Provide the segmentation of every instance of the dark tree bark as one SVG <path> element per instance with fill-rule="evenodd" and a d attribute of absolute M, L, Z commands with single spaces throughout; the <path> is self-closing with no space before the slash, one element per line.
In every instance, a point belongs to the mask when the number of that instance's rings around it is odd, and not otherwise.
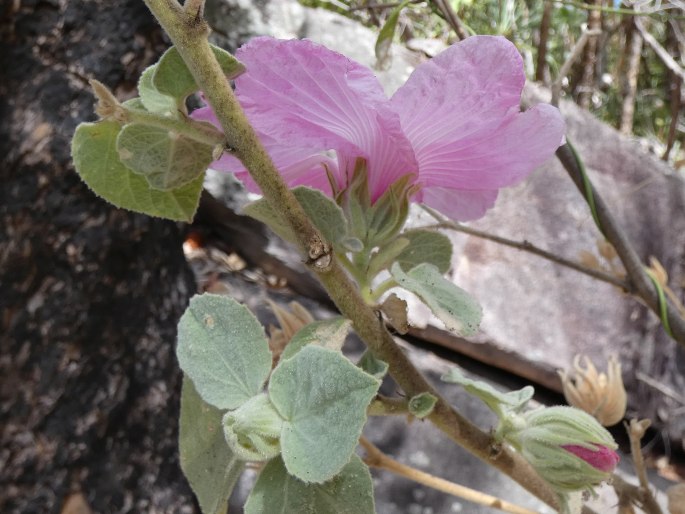
<path fill-rule="evenodd" d="M 3 3 L 0 54 L 0 285 L 0 513 L 59 513 L 70 494 L 78 492 L 94 512 L 194 512 L 194 501 L 177 463 L 177 423 L 180 374 L 174 354 L 176 322 L 196 286 L 181 250 L 181 231 L 172 223 L 115 209 L 96 197 L 78 178 L 69 159 L 70 138 L 78 122 L 94 118 L 86 77 L 96 77 L 115 90 L 120 97 L 132 94 L 138 75 L 166 46 L 159 28 L 140 0 L 116 2 L 101 0 L 27 0 Z"/>

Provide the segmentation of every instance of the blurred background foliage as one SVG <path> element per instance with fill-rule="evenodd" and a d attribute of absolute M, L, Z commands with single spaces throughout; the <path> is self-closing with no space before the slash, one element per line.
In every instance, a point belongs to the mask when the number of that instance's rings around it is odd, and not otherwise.
<path fill-rule="evenodd" d="M 411 47 L 429 48 L 425 41 L 435 40 L 451 43 L 473 34 L 503 35 L 515 43 L 523 55 L 528 78 L 550 85 L 561 80 L 562 97 L 573 100 L 625 134 L 638 136 L 649 149 L 680 170 L 685 170 L 685 124 L 683 95 L 685 46 L 685 0 L 589 0 L 585 2 L 569 0 L 542 1 L 537 0 L 300 0 L 303 5 L 331 10 L 379 29 L 379 40 L 392 38 Z M 566 62 L 572 64 L 563 77 L 558 74 Z M 599 35 L 581 37 L 588 30 Z"/>

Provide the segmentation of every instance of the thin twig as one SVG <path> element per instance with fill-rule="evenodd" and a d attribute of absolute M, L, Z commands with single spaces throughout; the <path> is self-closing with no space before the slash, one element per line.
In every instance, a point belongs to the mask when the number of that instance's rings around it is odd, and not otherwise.
<path fill-rule="evenodd" d="M 446 20 L 455 32 L 457 36 L 460 40 L 466 39 L 469 35 L 465 28 L 463 23 L 448 1 L 444 0 L 431 0 L 438 10 L 442 13 Z"/>
<path fill-rule="evenodd" d="M 525 240 L 521 242 L 512 240 L 485 232 L 450 221 L 443 218 L 432 209 L 426 206 L 421 207 L 438 221 L 438 224 L 422 227 L 424 229 L 447 229 L 456 231 L 495 242 L 502 245 L 510 247 L 536 255 L 560 265 L 592 277 L 596 279 L 618 287 L 626 292 L 630 292 L 630 285 L 624 280 L 614 275 L 587 267 L 576 262 L 569 260 L 537 247 Z"/>
<path fill-rule="evenodd" d="M 593 10 L 604 12 L 611 14 L 617 14 L 635 16 L 652 16 L 668 9 L 677 8 L 674 6 L 666 6 L 649 10 L 641 10 L 639 11 L 631 9 L 621 8 L 613 8 L 600 5 L 594 5 L 572 0 L 554 0 L 557 2 L 564 5 L 570 5 L 581 9 L 595 11 Z M 676 19 L 681 19 L 681 16 L 677 16 Z"/>
<path fill-rule="evenodd" d="M 544 83 L 548 83 L 549 77 L 549 72 L 547 62 L 547 51 L 549 36 L 553 14 L 554 5 L 552 1 L 546 0 L 544 3 L 543 12 L 540 24 L 539 33 L 538 51 L 536 69 L 536 80 Z"/>
<path fill-rule="evenodd" d="M 595 89 L 595 69 L 597 60 L 598 44 L 598 37 L 593 37 L 588 39 L 584 49 L 583 56 L 580 67 L 581 71 L 581 77 L 579 83 L 574 85 L 574 91 L 577 91 L 577 102 L 580 107 L 585 109 L 589 108 L 592 96 Z M 602 19 L 602 12 L 598 10 L 589 10 L 587 16 L 587 24 L 588 32 L 593 31 L 601 31 Z M 600 6 L 603 0 L 593 0 L 595 5 Z"/>
<path fill-rule="evenodd" d="M 552 95 L 551 104 L 558 107 L 564 77 L 568 75 L 573 65 L 580 56 L 587 42 L 589 37 L 601 35 L 601 30 L 589 30 L 585 29 L 582 33 L 580 37 L 574 46 L 569 56 L 560 69 L 557 78 L 552 85 Z"/>
<path fill-rule="evenodd" d="M 623 96 L 620 122 L 619 129 L 621 133 L 628 135 L 632 133 L 635 107 L 637 92 L 637 85 L 640 66 L 643 39 L 635 27 L 634 18 L 631 18 L 626 26 L 625 57 L 625 75 L 621 75 L 621 91 Z"/>
<path fill-rule="evenodd" d="M 646 384 L 660 392 L 664 395 L 680 403 L 685 407 L 685 397 L 663 384 L 655 380 L 644 373 L 637 370 L 636 375 L 636 379 Z"/>
<path fill-rule="evenodd" d="M 647 429 L 651 423 L 649 419 L 638 420 L 632 419 L 629 425 L 626 423 L 626 429 L 630 438 L 631 454 L 633 458 L 633 464 L 639 480 L 640 485 L 639 490 L 639 500 L 642 508 L 648 514 L 663 514 L 651 491 L 643 458 L 641 448 L 641 441 Z"/>
<path fill-rule="evenodd" d="M 645 41 L 654 51 L 667 68 L 683 80 L 685 80 L 685 71 L 659 42 L 654 37 L 651 33 L 647 31 L 641 21 L 636 18 L 635 21 L 635 25 Z"/>
<path fill-rule="evenodd" d="M 364 437 L 360 437 L 360 443 L 365 449 L 367 456 L 364 461 L 368 466 L 386 470 L 413 481 L 440 491 L 477 504 L 486 506 L 506 512 L 516 514 L 538 514 L 537 512 L 508 502 L 499 498 L 462 486 L 403 464 L 386 455 L 379 449 Z"/>
<path fill-rule="evenodd" d="M 567 143 L 558 149 L 556 153 L 557 157 L 583 196 L 587 198 L 585 189 L 588 184 L 591 188 L 595 211 L 602 231 L 606 238 L 614 247 L 628 275 L 629 290 L 640 296 L 651 310 L 661 317 L 661 307 L 658 291 L 646 272 L 643 264 L 625 233 L 620 227 L 602 198 L 584 175 L 573 151 Z M 666 302 L 665 309 L 666 318 L 674 339 L 685 347 L 685 322 L 671 302 Z"/>

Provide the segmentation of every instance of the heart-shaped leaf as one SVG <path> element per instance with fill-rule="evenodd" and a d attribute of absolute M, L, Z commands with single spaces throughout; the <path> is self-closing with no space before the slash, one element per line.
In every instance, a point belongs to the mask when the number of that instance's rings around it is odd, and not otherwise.
<path fill-rule="evenodd" d="M 203 514 L 225 514 L 227 510 L 227 503 L 234 486 L 243 470 L 245 464 L 232 453 L 225 440 L 221 424 L 222 412 L 214 407 L 204 402 L 196 390 L 191 380 L 184 376 L 181 397 L 179 439 L 180 465 L 197 498 Z"/>
<path fill-rule="evenodd" d="M 99 196 L 118 207 L 145 214 L 178 221 L 191 221 L 196 211 L 203 185 L 203 174 L 182 187 L 167 191 L 154 190 L 143 177 L 133 172 L 121 162 L 116 147 L 116 142 L 121 126 L 115 121 L 102 121 L 97 123 L 83 123 L 78 126 L 72 140 L 72 156 L 76 170 L 87 185 Z"/>
<path fill-rule="evenodd" d="M 482 317 L 482 310 L 479 304 L 465 291 L 454 284 L 443 276 L 433 264 L 421 264 L 405 273 L 399 264 L 395 263 L 391 269 L 391 274 L 401 287 L 415 294 L 430 308 L 434 315 L 444 323 L 447 329 L 460 335 L 473 335 L 477 330 Z"/>
<path fill-rule="evenodd" d="M 213 160 L 213 147 L 193 140 L 180 134 L 164 128 L 138 123 L 131 123 L 123 127 L 117 139 L 117 149 L 121 161 L 134 172 L 143 175 L 152 188 L 163 191 L 176 189 L 187 184 L 203 174 Z"/>
<path fill-rule="evenodd" d="M 289 473 L 308 483 L 322 483 L 332 478 L 347 464 L 355 448 L 366 418 L 366 409 L 381 383 L 355 366 L 339 352 L 309 344 L 290 359 L 282 360 L 272 374 L 269 385 L 269 395 L 272 403 L 284 420 L 281 442 L 282 456 Z"/>
<path fill-rule="evenodd" d="M 276 458 L 269 462 L 261 472 L 245 505 L 245 514 L 280 514 L 303 513 L 332 514 L 374 514 L 373 486 L 368 467 L 354 454 L 351 459 L 334 478 L 323 484 L 307 484 L 288 474 L 282 459 Z"/>
<path fill-rule="evenodd" d="M 179 321 L 177 354 L 181 368 L 192 380 L 197 390 L 205 401 L 221 409 L 235 409 L 260 392 L 270 372 L 272 359 L 263 327 L 248 309 L 229 297 L 209 294 L 204 294 L 192 297 L 188 308 Z"/>

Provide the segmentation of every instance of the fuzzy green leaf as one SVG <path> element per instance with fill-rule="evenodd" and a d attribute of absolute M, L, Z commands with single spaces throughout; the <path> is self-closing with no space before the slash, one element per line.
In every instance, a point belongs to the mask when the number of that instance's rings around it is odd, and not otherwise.
<path fill-rule="evenodd" d="M 313 344 L 339 351 L 342 347 L 352 325 L 352 321 L 339 317 L 326 320 L 317 321 L 309 324 L 299 330 L 292 338 L 282 353 L 281 358 L 286 359 L 291 357 L 308 344 Z"/>
<path fill-rule="evenodd" d="M 334 246 L 340 246 L 347 238 L 347 224 L 341 208 L 321 191 L 302 186 L 292 189 L 293 193 L 302 206 L 305 212 L 314 223 L 326 240 Z M 268 225 L 281 238 L 290 242 L 295 242 L 296 238 L 290 229 L 284 222 L 284 218 L 273 211 L 266 200 L 262 198 L 246 206 L 242 212 Z"/>
<path fill-rule="evenodd" d="M 411 398 L 408 404 L 409 412 L 417 418 L 422 419 L 430 415 L 437 401 L 437 397 L 430 393 L 426 392 L 417 395 Z"/>
<path fill-rule="evenodd" d="M 192 380 L 199 393 L 205 401 L 221 409 L 235 409 L 260 392 L 263 387 L 271 368 L 272 357 L 262 325 L 247 308 L 229 297 L 209 294 L 194 296 L 179 323 L 177 354 L 180 366 Z"/>
<path fill-rule="evenodd" d="M 351 459 L 334 478 L 323 484 L 307 484 L 288 474 L 282 459 L 278 458 L 270 461 L 261 472 L 253 489 L 245 505 L 245 514 L 280 514 L 303 513 L 330 514 L 371 514 L 375 513 L 372 480 L 367 466 L 354 454 Z"/>
<path fill-rule="evenodd" d="M 435 265 L 441 274 L 446 273 L 449 269 L 451 264 L 452 250 L 452 244 L 448 237 L 438 232 L 433 231 L 416 229 L 417 230 L 409 230 L 401 234 L 401 237 L 409 239 L 409 244 L 405 247 L 397 257 L 397 261 L 405 272 L 410 270 L 420 264 L 426 263 Z"/>
<path fill-rule="evenodd" d="M 138 91 L 140 99 L 143 105 L 148 111 L 172 117 L 177 115 L 179 108 L 185 113 L 185 106 L 179 103 L 173 98 L 158 91 L 153 84 L 153 77 L 156 71 L 158 65 L 156 64 L 144 70 L 139 79 L 138 86 Z"/>
<path fill-rule="evenodd" d="M 102 121 L 97 123 L 82 123 L 77 128 L 72 141 L 72 155 L 75 167 L 84 182 L 99 196 L 118 207 L 145 214 L 178 221 L 192 221 L 198 205 L 203 183 L 204 176 L 201 175 L 186 185 L 169 191 L 160 191 L 153 189 L 143 177 L 134 173 L 121 162 L 115 146 L 121 126 L 113 121 Z"/>
<path fill-rule="evenodd" d="M 234 486 L 243 470 L 244 464 L 230 450 L 225 440 L 221 424 L 222 412 L 202 400 L 190 379 L 184 376 L 181 397 L 179 439 L 180 465 L 197 498 L 203 514 L 225 514 L 227 510 L 227 503 Z"/>
<path fill-rule="evenodd" d="M 309 344 L 290 359 L 282 360 L 272 374 L 269 385 L 269 394 L 271 401 L 285 421 L 281 438 L 282 455 L 289 473 L 308 483 L 322 483 L 332 478 L 347 464 L 355 448 L 366 418 L 366 410 L 371 400 L 377 392 L 380 382 L 355 366 L 339 352 Z"/>
<path fill-rule="evenodd" d="M 415 294 L 429 307 L 435 316 L 443 322 L 448 330 L 460 335 L 473 335 L 477 330 L 482 317 L 482 310 L 480 306 L 470 295 L 447 279 L 441 274 L 437 267 L 431 264 L 420 264 L 405 274 L 398 262 L 391 267 L 391 274 L 401 287 Z"/>
<path fill-rule="evenodd" d="M 152 85 L 161 93 L 183 102 L 185 98 L 199 89 L 194 78 L 175 47 L 171 46 L 162 56 L 157 64 L 152 77 Z M 212 50 L 222 69 L 229 79 L 233 79 L 245 71 L 245 67 L 229 53 L 211 44 Z"/>
<path fill-rule="evenodd" d="M 135 173 L 144 176 L 152 188 L 163 191 L 176 189 L 187 184 L 203 174 L 213 160 L 213 147 L 193 140 L 178 133 L 172 132 L 167 129 L 138 123 L 131 123 L 123 127 L 117 139 L 117 151 L 122 162 Z"/>
<path fill-rule="evenodd" d="M 507 411 L 518 411 L 522 409 L 533 396 L 534 390 L 532 386 L 527 386 L 519 390 L 507 392 L 500 392 L 489 384 L 485 382 L 471 379 L 467 377 L 457 368 L 453 368 L 440 378 L 446 382 L 459 384 L 471 394 L 482 400 L 494 412 L 500 415 Z"/>

